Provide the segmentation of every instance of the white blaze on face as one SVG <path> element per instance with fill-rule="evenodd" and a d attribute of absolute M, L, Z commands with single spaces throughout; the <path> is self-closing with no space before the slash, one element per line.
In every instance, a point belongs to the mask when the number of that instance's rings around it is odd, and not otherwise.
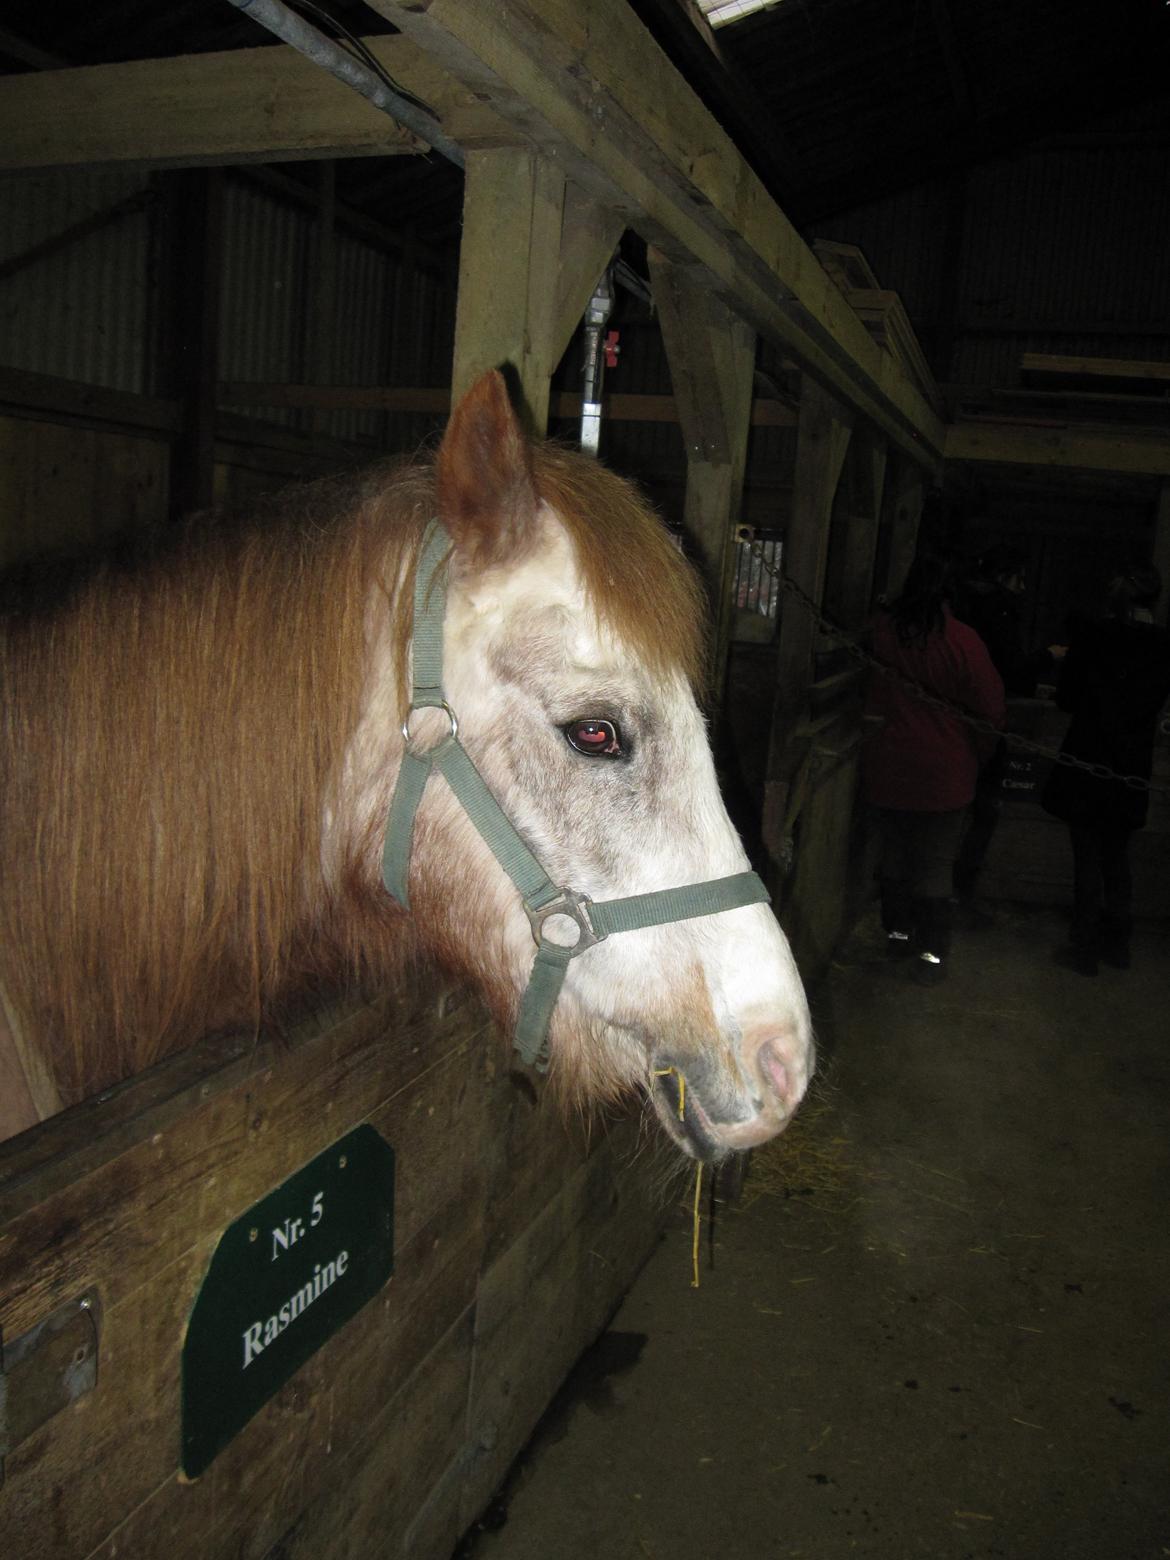
<path fill-rule="evenodd" d="M 580 585 L 572 547 L 558 523 L 550 521 L 541 548 L 520 565 L 450 584 L 446 625 L 446 689 L 460 722 L 461 738 L 502 806 L 554 882 L 600 901 L 719 878 L 748 870 L 748 861 L 721 801 L 703 719 L 682 676 L 656 677 L 595 619 Z M 769 908 L 757 904 L 690 921 L 614 935 L 571 962 L 555 1020 L 555 1045 L 590 1047 L 590 1074 L 626 1082 L 649 1082 L 662 1061 L 685 1073 L 691 1085 L 692 1118 L 685 1130 L 672 1126 L 685 1149 L 705 1156 L 767 1139 L 784 1125 L 807 1085 L 812 1055 L 806 1000 L 785 939 Z M 564 727 L 584 719 L 610 721 L 620 734 L 622 754 L 612 758 L 574 751 Z M 534 952 L 528 921 L 513 890 L 505 938 L 518 985 L 525 983 Z M 664 1120 L 677 1113 L 655 1095 Z"/>

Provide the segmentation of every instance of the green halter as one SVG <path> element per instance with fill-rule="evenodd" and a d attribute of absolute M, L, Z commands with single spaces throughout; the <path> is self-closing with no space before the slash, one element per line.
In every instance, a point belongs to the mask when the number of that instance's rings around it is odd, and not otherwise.
<path fill-rule="evenodd" d="M 383 881 L 388 891 L 409 910 L 407 881 L 415 815 L 431 773 L 439 771 L 521 896 L 538 950 L 520 1008 L 513 1044 L 524 1062 L 544 1071 L 548 1064 L 548 1029 L 570 961 L 611 934 L 700 917 L 769 900 L 767 888 L 753 871 L 601 903 L 553 883 L 502 810 L 458 738 L 458 722 L 443 693 L 443 628 L 446 604 L 446 563 L 452 543 L 439 522 L 431 521 L 424 536 L 414 584 L 413 673 L 412 704 L 402 728 L 406 746 L 388 818 L 383 855 Z M 422 708 L 443 709 L 451 730 L 430 750 L 418 751 L 409 732 L 410 715 Z M 567 917 L 577 926 L 577 940 L 568 946 L 545 937 L 545 923 L 554 917 Z"/>

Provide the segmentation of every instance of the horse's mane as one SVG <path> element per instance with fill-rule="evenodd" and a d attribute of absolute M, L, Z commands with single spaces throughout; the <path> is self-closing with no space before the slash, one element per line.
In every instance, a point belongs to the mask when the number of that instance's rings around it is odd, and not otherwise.
<path fill-rule="evenodd" d="M 0 619 L 5 696 L 0 721 L 8 794 L 0 853 L 0 986 L 48 1055 L 60 1102 L 76 1100 L 225 1024 L 262 1023 L 326 984 L 390 980 L 413 945 L 408 919 L 368 875 L 369 841 L 348 836 L 337 873 L 323 863 L 323 822 L 335 808 L 344 758 L 362 709 L 378 615 L 390 611 L 400 667 L 410 631 L 409 582 L 421 532 L 433 508 L 434 468 L 426 461 L 289 489 L 239 527 L 200 521 L 135 562 L 112 560 L 72 583 L 57 603 Z M 536 489 L 561 515 L 576 545 L 586 583 L 604 618 L 653 666 L 701 677 L 700 597 L 693 576 L 631 487 L 578 455 L 542 446 L 533 453 Z"/>
<path fill-rule="evenodd" d="M 639 659 L 659 674 L 680 669 L 697 691 L 701 690 L 705 671 L 706 605 L 699 581 L 633 484 L 576 452 L 548 444 L 537 447 L 534 464 L 537 492 L 560 514 L 573 541 L 589 595 L 617 636 L 637 653 Z"/>

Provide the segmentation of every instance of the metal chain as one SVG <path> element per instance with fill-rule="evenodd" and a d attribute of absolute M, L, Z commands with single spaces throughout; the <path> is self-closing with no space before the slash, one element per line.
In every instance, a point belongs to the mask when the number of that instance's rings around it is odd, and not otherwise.
<path fill-rule="evenodd" d="M 1134 790 L 1170 795 L 1170 788 L 1134 775 L 1121 775 L 1103 763 L 1093 763 L 1051 748 L 1015 733 L 1003 731 L 991 722 L 934 693 L 922 684 L 883 662 L 862 648 L 848 632 L 824 617 L 817 602 L 779 567 L 769 561 L 757 540 L 749 544 L 753 556 L 786 594 L 790 595 L 808 614 L 824 634 L 838 642 L 851 658 L 899 684 L 922 702 L 956 718 L 976 731 L 1003 739 L 1011 746 L 1043 757 L 1065 767 L 1079 770 L 1101 780 L 1115 780 Z"/>

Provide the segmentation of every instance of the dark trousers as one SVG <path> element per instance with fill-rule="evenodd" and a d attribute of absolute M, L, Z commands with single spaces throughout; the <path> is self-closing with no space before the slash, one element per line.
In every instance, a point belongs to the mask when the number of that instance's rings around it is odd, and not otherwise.
<path fill-rule="evenodd" d="M 1097 827 L 1070 823 L 1074 870 L 1074 898 L 1071 936 L 1074 947 L 1086 951 L 1098 951 L 1102 938 L 1128 944 L 1132 903 L 1132 880 L 1128 852 L 1131 830 L 1115 827 Z"/>
<path fill-rule="evenodd" d="M 950 949 L 950 900 L 953 868 L 966 816 L 966 808 L 947 812 L 912 812 L 890 809 L 877 810 L 881 841 L 879 871 L 882 923 L 885 931 L 911 934 L 918 946 L 943 958 Z"/>
<path fill-rule="evenodd" d="M 974 897 L 976 882 L 997 827 L 1002 809 L 1002 795 L 1001 786 L 1002 766 L 993 759 L 981 774 L 969 812 L 969 821 L 957 854 L 953 875 L 953 890 L 960 899 L 969 900 Z"/>

